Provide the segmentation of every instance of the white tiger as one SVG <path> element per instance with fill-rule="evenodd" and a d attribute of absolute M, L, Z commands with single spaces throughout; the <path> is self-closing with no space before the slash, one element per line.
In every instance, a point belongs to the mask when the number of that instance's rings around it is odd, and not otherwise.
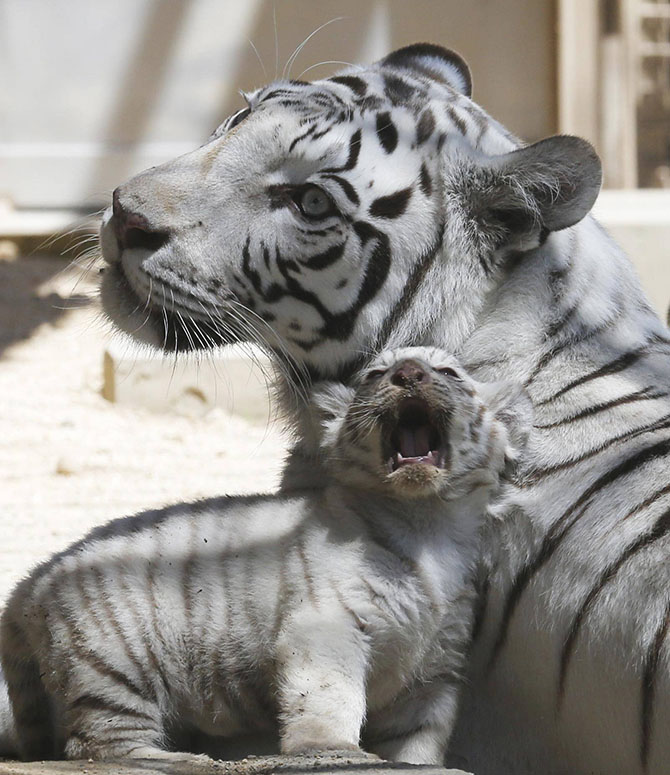
<path fill-rule="evenodd" d="M 346 378 L 382 347 L 418 344 L 448 347 L 480 378 L 524 381 L 534 404 L 537 432 L 497 530 L 490 538 L 482 581 L 483 620 L 473 647 L 471 686 L 450 749 L 480 775 L 619 773 L 661 775 L 670 757 L 670 643 L 670 566 L 668 562 L 670 495 L 670 368 L 668 332 L 648 304 L 627 258 L 588 214 L 601 184 L 600 161 L 586 141 L 558 136 L 525 147 L 471 100 L 469 70 L 458 56 L 435 45 L 417 44 L 394 52 L 375 64 L 312 83 L 281 81 L 247 95 L 248 106 L 227 121 L 202 148 L 136 177 L 116 190 L 100 236 L 107 269 L 101 293 L 109 314 L 122 328 L 171 351 L 233 340 L 260 340 L 272 351 L 287 379 Z M 297 445 L 286 480 L 318 481 L 319 463 Z"/>
<path fill-rule="evenodd" d="M 426 347 L 384 353 L 363 374 L 355 391 L 335 382 L 318 385 L 300 417 L 300 436 L 313 438 L 327 474 L 320 488 L 279 495 L 222 498 L 150 512 L 106 524 L 35 569 L 13 592 L 0 622 L 0 654 L 12 702 L 21 756 L 45 759 L 64 752 L 68 758 L 169 757 L 170 734 L 188 725 L 210 735 L 279 734 L 283 753 L 359 747 L 362 727 L 364 747 L 386 758 L 413 763 L 441 763 L 451 730 L 474 616 L 474 574 L 483 519 L 504 467 L 514 455 L 507 427 L 494 414 L 497 410 L 518 440 L 527 433 L 523 399 L 512 385 L 477 385 L 447 353 Z"/>

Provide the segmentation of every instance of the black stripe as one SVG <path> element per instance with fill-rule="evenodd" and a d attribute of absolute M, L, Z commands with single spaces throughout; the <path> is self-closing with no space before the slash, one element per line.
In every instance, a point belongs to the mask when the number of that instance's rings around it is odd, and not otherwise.
<path fill-rule="evenodd" d="M 98 598 L 100 603 L 104 609 L 106 614 L 106 623 L 109 623 L 119 639 L 123 647 L 125 653 L 128 659 L 135 668 L 143 685 L 147 699 L 153 702 L 157 702 L 158 698 L 154 687 L 147 673 L 146 666 L 141 662 L 128 641 L 126 635 L 116 617 L 115 612 L 110 602 L 109 591 L 103 573 L 96 567 L 90 569 L 97 584 L 99 593 Z"/>
<path fill-rule="evenodd" d="M 302 262 L 303 266 L 312 270 L 321 270 L 330 266 L 340 259 L 343 254 L 346 243 L 346 241 L 332 246 L 321 253 L 312 256 L 306 261 Z"/>
<path fill-rule="evenodd" d="M 141 686 L 139 686 L 127 676 L 110 665 L 84 643 L 78 622 L 82 613 L 78 611 L 71 612 L 64 596 L 59 598 L 60 606 L 60 616 L 67 628 L 72 646 L 80 658 L 88 663 L 91 668 L 123 685 L 132 693 L 146 701 L 157 701 L 154 688 L 144 680 L 144 675 L 140 673 Z M 107 619 L 103 624 L 95 609 L 91 597 L 88 591 L 89 586 L 84 574 L 86 569 L 80 565 L 76 568 L 74 581 L 86 615 L 105 640 L 108 634 L 106 629 Z M 61 585 L 59 584 L 53 588 L 54 595 L 58 595 L 62 592 Z"/>
<path fill-rule="evenodd" d="M 488 602 L 488 598 L 490 589 L 490 576 L 487 575 L 481 584 L 475 607 L 473 625 L 471 635 L 469 651 L 474 643 L 478 638 L 482 630 L 483 625 Z"/>
<path fill-rule="evenodd" d="M 316 133 L 312 137 L 312 141 L 322 138 L 332 130 L 336 124 L 329 124 L 322 130 Z"/>
<path fill-rule="evenodd" d="M 442 246 L 442 240 L 444 227 L 440 226 L 433 242 L 424 254 L 419 258 L 406 282 L 401 296 L 385 319 L 377 336 L 374 351 L 378 352 L 383 349 L 398 320 L 403 317 L 410 308 L 418 290 Z"/>
<path fill-rule="evenodd" d="M 134 595 L 134 591 L 129 588 L 126 582 L 125 573 L 120 573 L 120 583 L 123 590 L 125 602 L 134 620 L 137 634 L 142 634 L 142 638 L 146 654 L 152 669 L 158 676 L 162 682 L 164 691 L 169 695 L 170 685 L 164 671 L 155 653 L 150 644 L 150 638 L 143 625 L 143 619 L 139 612 L 135 603 Z M 149 569 L 147 572 L 147 581 L 150 581 Z M 155 626 L 156 621 L 154 618 L 154 632 L 157 634 Z M 155 600 L 153 604 L 155 607 Z"/>
<path fill-rule="evenodd" d="M 488 358 L 484 358 L 478 361 L 470 361 L 464 364 L 469 372 L 474 371 L 484 368 L 487 368 L 509 363 L 509 358 L 507 354 L 502 356 L 493 356 Z"/>
<path fill-rule="evenodd" d="M 394 75 L 387 74 L 383 76 L 385 96 L 395 105 L 409 102 L 413 97 L 418 96 L 418 91 L 415 87 L 399 77 Z"/>
<path fill-rule="evenodd" d="M 544 405 L 555 400 L 569 391 L 590 381 L 624 371 L 650 352 L 651 343 L 647 343 L 618 357 L 614 360 L 600 367 L 594 371 L 584 375 L 572 381 L 551 396 L 537 403 L 536 406 Z"/>
<path fill-rule="evenodd" d="M 386 196 L 377 198 L 371 204 L 369 208 L 369 213 L 374 217 L 393 219 L 400 217 L 406 211 L 412 192 L 411 186 Z"/>
<path fill-rule="evenodd" d="M 665 610 L 663 619 L 655 634 L 654 638 L 647 651 L 645 659 L 642 683 L 640 757 L 643 769 L 646 773 L 648 768 L 651 739 L 656 683 L 656 676 L 661 653 L 670 625 L 670 601 Z"/>
<path fill-rule="evenodd" d="M 277 88 L 263 95 L 260 101 L 263 102 L 267 100 L 271 100 L 275 98 L 282 97 L 280 98 L 288 97 L 292 97 L 297 94 L 292 90 L 284 88 Z"/>
<path fill-rule="evenodd" d="M 347 86 L 360 97 L 365 97 L 367 90 L 367 85 L 364 80 L 358 77 L 350 75 L 344 75 L 340 76 L 335 76 L 328 79 L 329 81 Z"/>
<path fill-rule="evenodd" d="M 324 177 L 330 179 L 337 183 L 342 189 L 349 200 L 354 204 L 358 206 L 360 204 L 360 200 L 356 191 L 352 184 L 347 180 L 338 175 L 331 173 L 322 175 Z"/>
<path fill-rule="evenodd" d="M 436 123 L 435 122 L 435 118 L 432 112 L 428 107 L 421 114 L 417 126 L 417 144 L 421 145 L 427 141 L 435 130 Z"/>
<path fill-rule="evenodd" d="M 430 197 L 432 194 L 432 180 L 424 161 L 421 166 L 420 173 L 419 184 L 421 189 L 426 197 Z"/>
<path fill-rule="evenodd" d="M 664 430 L 670 427 L 670 413 L 647 425 L 626 431 L 602 443 L 595 448 L 587 451 L 578 456 L 554 465 L 539 469 L 532 470 L 522 477 L 519 487 L 526 488 L 532 486 L 546 477 L 567 469 L 599 454 L 615 444 L 629 441 L 644 434 Z"/>
<path fill-rule="evenodd" d="M 550 429 L 571 423 L 613 408 L 628 404 L 646 400 L 654 400 L 668 396 L 667 392 L 660 390 L 655 390 L 650 386 L 637 391 L 633 392 L 608 401 L 593 405 L 573 414 L 561 419 L 550 423 L 533 425 L 533 427 L 540 430 Z"/>
<path fill-rule="evenodd" d="M 657 520 L 651 530 L 639 536 L 637 540 L 630 544 L 616 560 L 610 563 L 600 575 L 595 585 L 586 596 L 572 622 L 561 653 L 559 680 L 559 705 L 563 697 L 568 668 L 582 623 L 592 608 L 597 598 L 603 590 L 616 576 L 626 562 L 640 552 L 667 535 L 670 530 L 670 509 L 667 509 Z"/>
<path fill-rule="evenodd" d="M 132 694 L 143 700 L 150 701 L 143 689 L 136 684 L 126 675 L 110 665 L 101 657 L 91 649 L 84 646 L 76 635 L 71 623 L 67 617 L 63 615 L 63 621 L 65 621 L 71 637 L 71 645 L 78 659 L 85 663 L 102 677 L 111 679 L 115 682 L 123 686 Z"/>
<path fill-rule="evenodd" d="M 268 247 L 262 241 L 261 243 L 263 258 L 264 262 L 267 269 L 270 270 L 270 252 Z"/>
<path fill-rule="evenodd" d="M 389 273 L 391 260 L 389 237 L 366 221 L 355 221 L 353 227 L 364 248 L 369 241 L 375 243 L 369 255 L 357 298 L 349 308 L 339 313 L 331 313 L 324 305 L 316 294 L 303 288 L 297 280 L 289 274 L 285 261 L 277 249 L 276 263 L 286 283 L 285 289 L 273 282 L 265 291 L 262 287 L 260 276 L 251 266 L 249 249 L 250 237 L 248 237 L 243 250 L 243 271 L 262 301 L 272 303 L 286 297 L 292 297 L 313 307 L 322 318 L 323 324 L 314 340 L 310 342 L 293 341 L 305 349 L 322 343 L 323 337 L 343 341 L 349 337 L 356 323 L 360 311 L 379 291 L 383 286 Z"/>
<path fill-rule="evenodd" d="M 344 165 L 340 167 L 323 168 L 322 172 L 327 173 L 334 173 L 348 171 L 353 169 L 357 163 L 361 148 L 361 144 L 362 132 L 360 128 L 350 137 L 348 158 Z"/>
<path fill-rule="evenodd" d="M 376 131 L 378 139 L 385 152 L 389 154 L 393 152 L 397 146 L 398 140 L 398 132 L 389 112 L 383 112 L 376 115 Z"/>
<path fill-rule="evenodd" d="M 290 144 L 288 150 L 290 154 L 294 149 L 297 143 L 308 137 L 314 133 L 317 127 L 317 123 L 313 123 L 304 133 L 294 138 L 294 139 Z"/>
<path fill-rule="evenodd" d="M 104 712 L 111 711 L 118 715 L 128 716 L 148 721 L 155 725 L 156 719 L 151 715 L 98 695 L 90 693 L 84 693 L 68 703 L 68 709 L 72 711 L 81 708 L 100 711 Z"/>
<path fill-rule="evenodd" d="M 306 235 L 311 236 L 326 236 L 335 231 L 339 232 L 340 228 L 338 224 L 337 224 L 320 229 L 308 228 L 304 228 L 300 226 L 297 227 L 298 231 Z"/>
<path fill-rule="evenodd" d="M 550 339 L 557 335 L 572 319 L 581 307 L 582 303 L 582 299 L 580 298 L 569 307 L 564 310 L 563 314 L 547 327 L 545 334 L 546 339 Z"/>
<path fill-rule="evenodd" d="M 447 104 L 446 106 L 446 110 L 448 117 L 455 126 L 458 131 L 464 136 L 467 135 L 467 126 L 464 120 L 457 114 L 455 110 L 451 105 Z"/>
<path fill-rule="evenodd" d="M 523 386 L 528 387 L 547 366 L 553 360 L 567 348 L 575 348 L 601 334 L 614 326 L 619 320 L 623 312 L 623 307 L 617 307 L 609 318 L 594 328 L 583 329 L 555 345 L 541 357 L 536 366 L 529 376 Z"/>
<path fill-rule="evenodd" d="M 569 531 L 589 507 L 591 500 L 595 495 L 618 479 L 659 458 L 666 456 L 670 451 L 670 439 L 665 439 L 638 451 L 615 467 L 607 471 L 595 480 L 563 513 L 553 524 L 543 539 L 540 549 L 535 558 L 520 570 L 510 588 L 499 627 L 499 632 L 493 647 L 488 666 L 491 670 L 505 644 L 511 620 L 525 590 L 536 574 L 552 557 Z"/>
<path fill-rule="evenodd" d="M 186 549 L 186 556 L 182 563 L 180 583 L 184 613 L 186 638 L 190 639 L 193 632 L 193 618 L 195 599 L 195 594 L 193 586 L 193 578 L 197 560 L 197 551 L 195 544 L 198 528 L 196 520 L 190 520 L 188 526 L 189 532 Z M 192 650 L 188 649 L 189 656 L 192 655 Z M 192 664 L 188 666 L 192 669 Z"/>
<path fill-rule="evenodd" d="M 464 108 L 473 119 L 478 128 L 478 133 L 474 144 L 477 148 L 481 140 L 489 125 L 489 121 L 483 114 L 481 110 L 471 103 L 469 104 L 465 103 Z"/>
<path fill-rule="evenodd" d="M 311 603 L 316 607 L 319 607 L 319 602 L 316 593 L 313 575 L 309 567 L 304 540 L 304 536 L 301 535 L 297 541 L 297 546 L 298 554 L 302 567 L 307 593 Z"/>

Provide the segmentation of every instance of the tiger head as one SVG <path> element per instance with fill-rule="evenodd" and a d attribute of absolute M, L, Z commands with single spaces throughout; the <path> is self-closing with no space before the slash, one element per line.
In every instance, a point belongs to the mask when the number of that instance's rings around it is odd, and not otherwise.
<path fill-rule="evenodd" d="M 470 99 L 470 73 L 458 55 L 433 44 L 415 44 L 394 52 L 378 62 L 314 82 L 281 80 L 245 96 L 248 105 L 226 120 L 200 149 L 141 173 L 115 190 L 112 206 L 103 217 L 100 239 L 106 266 L 102 287 L 103 306 L 114 323 L 139 339 L 170 351 L 204 348 L 235 341 L 258 342 L 279 359 L 298 364 L 312 376 L 339 377 L 354 373 L 371 353 L 399 345 L 448 343 L 455 351 L 475 325 L 509 258 L 540 245 L 550 233 L 576 223 L 590 210 L 600 186 L 600 162 L 589 144 L 575 137 L 556 136 L 525 147 Z"/>
<path fill-rule="evenodd" d="M 478 383 L 469 376 L 452 354 L 435 348 L 411 347 L 382 353 L 357 375 L 351 387 L 338 383 L 320 383 L 315 386 L 312 402 L 322 427 L 321 452 L 326 468 L 344 484 L 404 497 L 440 496 L 445 499 L 460 497 L 479 487 L 495 487 L 500 476 L 516 463 L 530 429 L 532 412 L 530 401 L 520 386 L 508 383 Z"/>

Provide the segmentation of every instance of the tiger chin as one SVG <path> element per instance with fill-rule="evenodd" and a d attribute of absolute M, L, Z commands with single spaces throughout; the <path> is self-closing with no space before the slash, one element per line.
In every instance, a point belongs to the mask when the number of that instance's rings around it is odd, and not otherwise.
<path fill-rule="evenodd" d="M 325 470 L 321 485 L 284 494 L 219 498 L 147 512 L 104 525 L 41 565 L 16 587 L 0 621 L 0 656 L 13 711 L 20 754 L 25 758 L 191 758 L 171 749 L 183 730 L 192 729 L 226 739 L 248 734 L 279 740 L 282 753 L 363 748 L 387 760 L 441 764 L 454 721 L 473 621 L 475 569 L 479 551 L 479 533 L 503 473 L 528 428 L 522 396 L 515 387 L 474 383 L 449 354 L 425 347 L 384 353 L 359 375 L 353 387 L 333 382 L 316 384 L 300 421 L 317 445 Z"/>

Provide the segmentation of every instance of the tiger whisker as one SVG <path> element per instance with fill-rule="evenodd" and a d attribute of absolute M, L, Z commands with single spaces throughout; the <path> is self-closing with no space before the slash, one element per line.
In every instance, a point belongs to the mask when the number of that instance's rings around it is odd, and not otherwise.
<path fill-rule="evenodd" d="M 341 17 L 335 17 L 324 23 L 318 27 L 311 33 L 297 46 L 292 54 L 288 59 L 282 73 L 282 79 L 290 78 L 290 70 L 296 59 L 307 43 L 321 30 L 335 22 L 344 20 L 349 17 L 339 16 Z"/>

